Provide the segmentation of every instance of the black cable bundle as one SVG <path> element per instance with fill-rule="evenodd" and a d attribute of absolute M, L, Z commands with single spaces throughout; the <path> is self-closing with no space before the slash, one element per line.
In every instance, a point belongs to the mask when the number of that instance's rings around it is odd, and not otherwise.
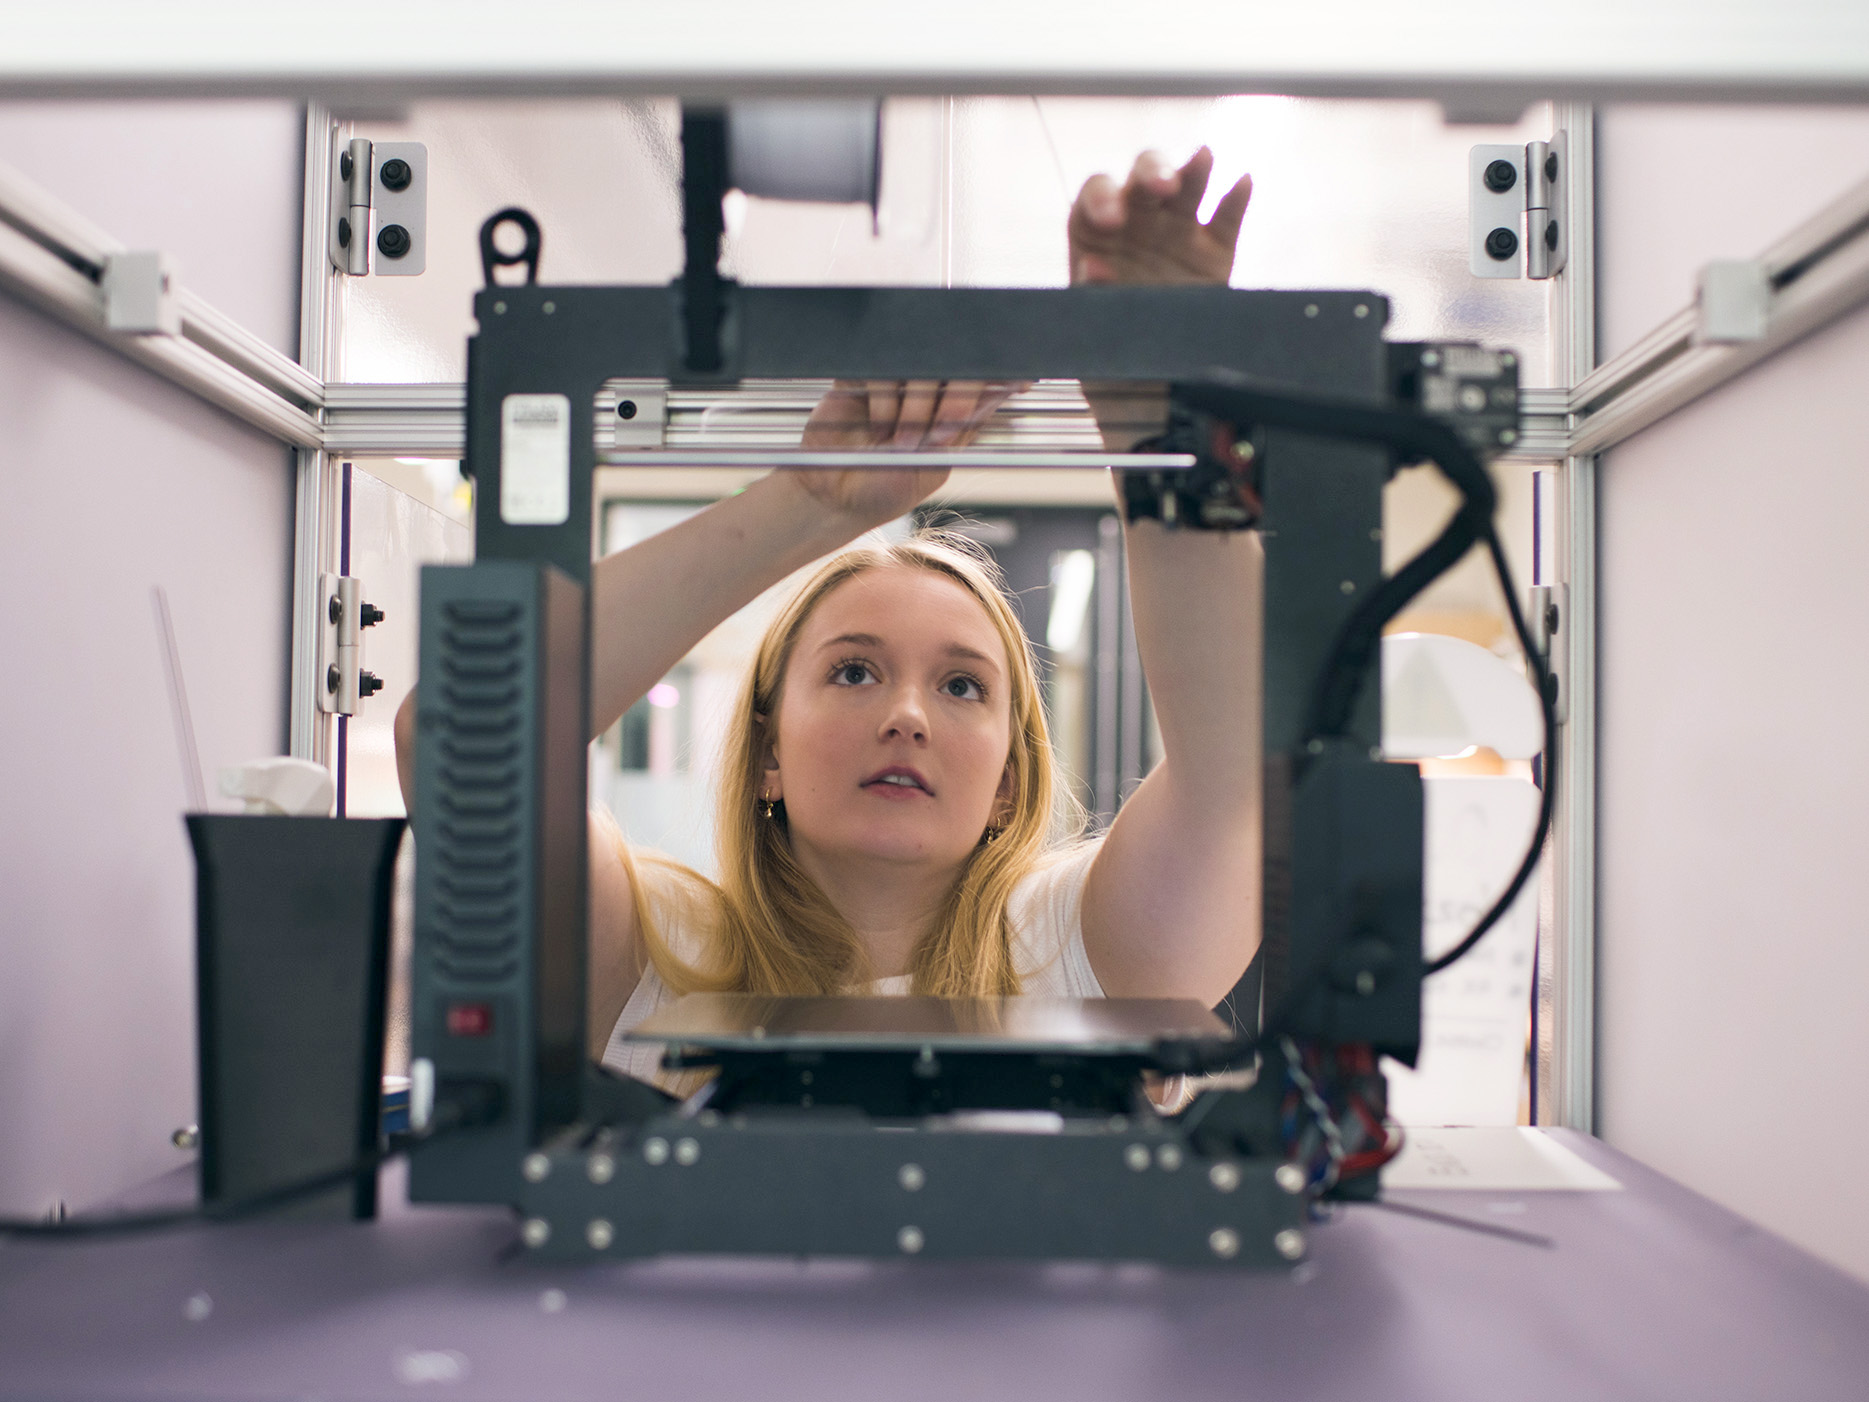
<path fill-rule="evenodd" d="M 1251 381 L 1218 373 L 1208 381 L 1171 385 L 1171 400 L 1244 427 L 1272 427 L 1386 446 L 1402 461 L 1430 461 L 1462 495 L 1462 504 L 1435 540 L 1368 594 L 1341 628 L 1314 687 L 1305 744 L 1344 736 L 1358 695 L 1378 660 L 1383 627 L 1436 579 L 1449 570 L 1477 543 L 1485 543 L 1519 643 L 1534 674 L 1544 727 L 1543 786 L 1537 826 L 1523 860 L 1504 892 L 1457 945 L 1426 965 L 1425 974 L 1436 974 L 1465 956 L 1508 910 L 1535 869 L 1549 831 L 1554 807 L 1558 738 L 1549 667 L 1529 631 L 1494 523 L 1497 496 L 1483 462 L 1452 425 L 1423 414 L 1385 406 L 1254 388 Z"/>

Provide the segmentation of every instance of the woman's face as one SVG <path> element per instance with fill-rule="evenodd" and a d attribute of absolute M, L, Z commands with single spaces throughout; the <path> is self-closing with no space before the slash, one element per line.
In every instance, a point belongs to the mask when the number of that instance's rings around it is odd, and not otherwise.
<path fill-rule="evenodd" d="M 954 579 L 925 569 L 891 566 L 864 571 L 839 584 L 821 600 L 802 628 L 782 681 L 765 792 L 784 801 L 792 844 L 802 858 L 879 860 L 921 866 L 959 866 L 991 823 L 1003 822 L 1010 794 L 1010 668 L 1001 638 L 982 605 Z"/>

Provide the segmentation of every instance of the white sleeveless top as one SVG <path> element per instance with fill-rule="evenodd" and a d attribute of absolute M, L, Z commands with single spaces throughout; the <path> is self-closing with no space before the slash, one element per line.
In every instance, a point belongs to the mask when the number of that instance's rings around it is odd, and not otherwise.
<path fill-rule="evenodd" d="M 1101 842 L 1093 841 L 1062 849 L 1019 883 L 1008 903 L 1014 958 L 1024 995 L 1098 999 L 1106 995 L 1090 965 L 1082 936 L 1081 911 L 1084 886 Z M 626 1003 L 610 1035 L 601 1063 L 611 1070 L 652 1082 L 660 1069 L 663 1044 L 623 1040 L 627 1031 L 677 999 L 653 967 L 648 967 Z M 651 914 L 672 953 L 685 962 L 697 962 L 702 952 L 700 932 L 680 922 L 672 902 L 658 902 L 650 892 Z M 873 994 L 906 995 L 911 990 L 909 975 L 876 980 L 866 991 Z"/>

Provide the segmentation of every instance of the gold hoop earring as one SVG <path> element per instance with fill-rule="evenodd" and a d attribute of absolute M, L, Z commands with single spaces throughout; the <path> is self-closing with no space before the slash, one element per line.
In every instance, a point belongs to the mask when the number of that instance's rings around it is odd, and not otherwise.
<path fill-rule="evenodd" d="M 775 804 L 773 800 L 766 799 L 762 801 L 762 818 L 769 821 L 773 819 L 775 814 Z"/>
<path fill-rule="evenodd" d="M 983 841 L 984 845 L 990 845 L 997 841 L 1005 828 L 998 826 L 989 826 L 985 831 Z"/>

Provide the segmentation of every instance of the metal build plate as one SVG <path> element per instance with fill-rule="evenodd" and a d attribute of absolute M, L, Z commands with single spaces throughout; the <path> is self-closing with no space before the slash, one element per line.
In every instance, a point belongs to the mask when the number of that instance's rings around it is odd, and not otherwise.
<path fill-rule="evenodd" d="M 1030 997 L 945 998 L 926 996 L 780 997 L 726 993 L 689 995 L 625 1033 L 629 1040 L 674 1043 L 695 1049 L 746 1052 L 917 1052 L 924 1048 L 953 1052 L 1147 1057 L 1166 1044 L 1211 1044 L 1229 1039 L 1228 1027 L 1199 1001 L 1190 999 L 1077 999 Z"/>

